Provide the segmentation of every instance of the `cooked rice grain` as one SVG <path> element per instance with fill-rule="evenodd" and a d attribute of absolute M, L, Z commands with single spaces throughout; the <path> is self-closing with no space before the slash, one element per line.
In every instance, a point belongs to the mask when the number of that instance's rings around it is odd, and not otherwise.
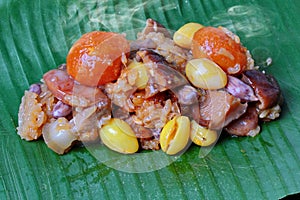
<path fill-rule="evenodd" d="M 170 38 L 165 37 L 163 33 L 155 32 L 151 32 L 146 35 L 143 35 L 142 38 L 138 38 L 140 39 L 152 39 L 157 46 L 156 51 L 161 55 L 165 57 L 166 61 L 172 64 L 176 65 L 179 71 L 184 72 L 184 68 L 186 61 L 191 59 L 192 55 L 190 51 L 182 48 L 176 45 L 175 45 L 174 41 Z"/>

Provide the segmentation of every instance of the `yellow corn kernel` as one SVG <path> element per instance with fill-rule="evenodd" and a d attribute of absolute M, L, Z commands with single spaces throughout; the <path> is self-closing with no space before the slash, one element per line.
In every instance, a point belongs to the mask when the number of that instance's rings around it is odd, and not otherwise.
<path fill-rule="evenodd" d="M 191 60 L 187 63 L 185 71 L 186 71 L 186 75 L 190 82 L 195 86 L 199 88 L 212 90 L 213 89 L 219 89 L 225 87 L 227 83 L 227 76 L 226 74 L 217 64 L 210 60 L 206 58 L 201 58 L 197 59 L 193 59 Z"/>
<path fill-rule="evenodd" d="M 178 29 L 174 34 L 173 39 L 175 43 L 176 44 L 181 47 L 188 49 L 192 48 L 191 47 L 192 42 L 194 34 L 197 31 L 203 27 L 204 27 L 203 25 L 196 23 L 187 23 Z"/>
<path fill-rule="evenodd" d="M 189 139 L 190 131 L 190 122 L 188 117 L 184 116 L 178 116 L 169 121 L 164 127 L 160 135 L 160 144 L 163 151 L 170 155 L 173 155 L 178 153 L 184 149 L 188 143 Z"/>
<path fill-rule="evenodd" d="M 193 120 L 191 123 L 191 140 L 196 144 L 200 146 L 208 146 L 214 143 L 217 139 L 217 133 L 215 130 L 211 130 L 204 127 L 203 127 Z"/>
<path fill-rule="evenodd" d="M 128 69 L 132 72 L 130 73 L 136 73 L 137 75 L 137 77 L 135 81 L 135 87 L 136 85 L 138 89 L 144 89 L 147 85 L 149 79 L 147 74 L 147 70 L 144 64 L 140 62 L 134 61 L 128 65 Z M 134 71 L 131 71 L 132 70 Z"/>
<path fill-rule="evenodd" d="M 120 153 L 129 154 L 134 153 L 138 150 L 139 146 L 138 141 L 133 130 L 132 129 L 126 122 L 120 119 L 114 118 L 112 118 L 111 120 L 100 129 L 100 137 L 103 143 L 109 148 Z"/>

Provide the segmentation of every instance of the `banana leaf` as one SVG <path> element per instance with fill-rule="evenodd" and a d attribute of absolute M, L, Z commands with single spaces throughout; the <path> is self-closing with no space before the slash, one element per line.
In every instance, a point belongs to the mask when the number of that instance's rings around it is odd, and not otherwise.
<path fill-rule="evenodd" d="M 300 192 L 300 88 L 300 48 L 300 1 L 294 0 L 209 0 L 154 0 L 150 1 L 134 0 L 119 1 L 115 0 L 73 0 L 0 0 L 0 85 L 0 199 L 277 199 Z M 29 142 L 20 139 L 16 132 L 18 121 L 18 108 L 24 92 L 32 83 L 39 82 L 45 72 L 65 62 L 69 48 L 84 33 L 95 30 L 123 32 L 133 39 L 137 31 L 144 27 L 146 18 L 153 18 L 171 30 L 176 30 L 186 22 L 197 22 L 207 26 L 224 26 L 239 35 L 243 44 L 250 50 L 256 62 L 266 73 L 271 74 L 278 80 L 285 100 L 283 104 L 280 119 L 262 124 L 262 133 L 255 137 L 222 137 L 206 156 L 201 156 L 199 147 L 193 145 L 183 154 L 170 161 L 161 154 L 133 158 L 137 170 L 144 161 L 159 166 L 157 170 L 141 170 L 137 174 L 114 167 L 115 163 L 126 162 L 122 158 L 104 149 L 96 149 L 76 148 L 66 155 L 58 155 L 49 149 L 43 141 Z M 272 66 L 267 66 L 266 58 L 272 58 Z M 170 163 L 160 165 L 161 159 Z M 93 152 L 98 152 L 99 157 L 94 156 Z"/>

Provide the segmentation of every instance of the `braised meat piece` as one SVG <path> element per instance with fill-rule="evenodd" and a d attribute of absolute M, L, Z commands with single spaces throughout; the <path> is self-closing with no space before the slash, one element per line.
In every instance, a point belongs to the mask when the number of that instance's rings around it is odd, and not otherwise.
<path fill-rule="evenodd" d="M 147 68 L 149 72 L 149 77 L 148 86 L 150 87 L 146 87 L 145 91 L 146 91 L 145 97 L 148 98 L 158 93 L 158 92 L 162 92 L 168 89 L 173 89 L 179 86 L 188 84 L 188 83 L 185 77 L 177 71 L 171 67 L 171 66 L 164 58 L 164 57 L 150 50 L 141 50 L 143 51 L 138 51 L 137 54 L 138 59 L 141 59 Z"/>
<path fill-rule="evenodd" d="M 275 106 L 280 102 L 281 98 L 281 93 L 280 88 L 277 82 L 273 76 L 269 75 L 267 75 L 258 70 L 248 70 L 243 73 L 243 75 L 242 80 L 248 84 L 253 88 L 256 95 L 257 96 L 260 103 L 258 107 L 258 108 L 262 110 L 270 108 Z"/>
<path fill-rule="evenodd" d="M 257 101 L 258 99 L 255 95 L 253 89 L 248 85 L 241 80 L 233 76 L 228 75 L 228 82 L 225 89 L 228 92 L 234 96 L 241 99 L 241 100 L 248 101 Z"/>
<path fill-rule="evenodd" d="M 258 134 L 260 130 L 260 128 L 258 124 L 258 114 L 255 105 L 252 105 L 248 107 L 247 110 L 239 119 L 235 120 L 228 125 L 225 129 L 229 134 L 239 136 L 254 136 Z"/>
<path fill-rule="evenodd" d="M 222 128 L 228 124 L 232 121 L 239 118 L 242 114 L 246 112 L 247 107 L 247 103 L 242 104 L 238 98 L 236 98 L 225 91 L 213 91 L 208 92 L 202 102 L 200 102 L 200 115 L 199 124 L 208 128 L 217 130 Z"/>
<path fill-rule="evenodd" d="M 181 104 L 186 105 L 191 105 L 198 102 L 198 97 L 199 95 L 197 91 L 194 87 L 187 85 L 186 85 L 182 87 L 176 93 L 178 98 L 178 102 Z"/>

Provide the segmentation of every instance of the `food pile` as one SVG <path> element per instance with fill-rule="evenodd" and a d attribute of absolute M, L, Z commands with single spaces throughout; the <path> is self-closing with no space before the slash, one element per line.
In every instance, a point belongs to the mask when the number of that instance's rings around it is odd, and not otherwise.
<path fill-rule="evenodd" d="M 79 142 L 86 144 L 102 143 L 112 150 L 127 154 L 134 153 L 144 149 L 157 150 L 161 149 L 169 155 L 175 155 L 185 150 L 190 142 L 203 146 L 215 145 L 221 131 L 237 136 L 256 136 L 260 131 L 260 122 L 273 120 L 279 117 L 282 98 L 279 86 L 273 76 L 263 73 L 255 65 L 250 53 L 241 43 L 239 37 L 223 27 L 206 27 L 200 24 L 192 23 L 185 24 L 172 35 L 165 27 L 152 19 L 148 19 L 145 28 L 137 36 L 137 40 L 131 41 L 127 40 L 125 35 L 111 32 L 96 31 L 84 34 L 72 47 L 67 56 L 66 63 L 45 73 L 40 83 L 32 84 L 29 89 L 24 95 L 19 109 L 18 133 L 23 140 L 37 140 L 42 136 L 47 146 L 60 155 L 69 151 L 73 145 Z"/>

